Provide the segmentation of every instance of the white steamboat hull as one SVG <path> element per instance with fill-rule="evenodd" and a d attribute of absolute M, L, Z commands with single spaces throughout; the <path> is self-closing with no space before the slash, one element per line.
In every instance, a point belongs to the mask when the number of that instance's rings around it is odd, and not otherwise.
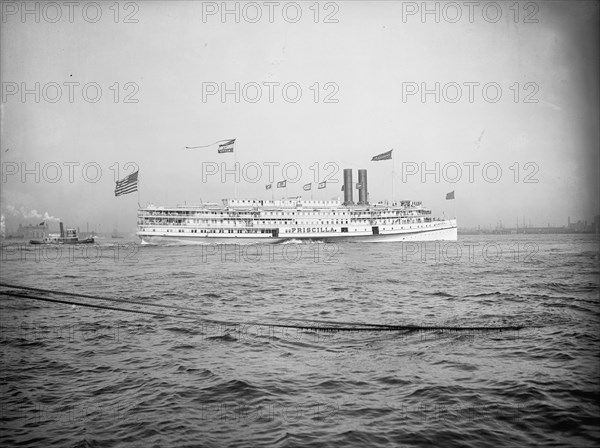
<path fill-rule="evenodd" d="M 443 240 L 448 241 L 457 241 L 457 227 L 456 220 L 439 221 L 435 225 L 423 226 L 404 226 L 398 229 L 387 229 L 381 226 L 376 231 L 372 229 L 356 230 L 348 233 L 334 232 L 323 232 L 315 231 L 293 228 L 281 228 L 278 237 L 270 234 L 236 234 L 219 233 L 197 234 L 182 232 L 175 233 L 165 232 L 137 232 L 143 244 L 247 244 L 260 243 L 276 243 L 288 240 L 316 240 L 329 242 L 336 241 L 370 242 L 437 241 Z"/>
<path fill-rule="evenodd" d="M 431 230 L 425 229 L 420 231 L 395 233 L 381 233 L 378 235 L 351 237 L 351 241 L 364 242 L 381 242 L 426 241 L 457 241 L 457 230 L 456 221 L 452 221 L 455 223 L 447 226 Z"/>

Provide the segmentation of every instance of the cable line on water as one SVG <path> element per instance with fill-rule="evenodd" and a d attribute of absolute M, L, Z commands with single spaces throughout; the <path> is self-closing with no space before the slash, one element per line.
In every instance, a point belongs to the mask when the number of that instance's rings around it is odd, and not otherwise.
<path fill-rule="evenodd" d="M 149 303 L 139 301 L 90 295 L 86 294 L 59 291 L 0 283 L 1 287 L 63 296 L 90 299 L 94 300 L 115 302 L 132 305 L 140 305 L 153 308 L 164 308 L 173 309 L 180 312 L 190 312 L 196 316 L 163 313 L 156 311 L 139 310 L 78 301 L 44 297 L 23 292 L 15 291 L 0 291 L 1 295 L 40 301 L 116 311 L 141 314 L 159 317 L 166 317 L 185 320 L 192 324 L 199 321 L 226 326 L 235 326 L 243 323 L 212 319 L 198 315 L 198 310 L 191 308 L 163 304 Z M 498 331 L 520 331 L 524 326 L 513 325 L 503 326 L 456 326 L 434 325 L 411 325 L 379 324 L 303 319 L 278 318 L 277 319 L 295 323 L 260 322 L 250 321 L 242 322 L 247 325 L 331 332 L 344 331 L 366 331 L 370 332 L 383 331 Z"/>

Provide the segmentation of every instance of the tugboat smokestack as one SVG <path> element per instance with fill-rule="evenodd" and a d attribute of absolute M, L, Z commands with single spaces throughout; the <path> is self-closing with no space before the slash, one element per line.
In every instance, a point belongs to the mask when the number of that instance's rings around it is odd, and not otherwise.
<path fill-rule="evenodd" d="M 344 169 L 344 201 L 343 205 L 354 205 L 353 198 L 352 172 L 352 169 Z"/>
<path fill-rule="evenodd" d="M 359 200 L 358 205 L 368 205 L 368 196 L 367 173 L 367 169 L 359 169 L 358 172 L 358 182 L 361 187 L 359 190 Z"/>

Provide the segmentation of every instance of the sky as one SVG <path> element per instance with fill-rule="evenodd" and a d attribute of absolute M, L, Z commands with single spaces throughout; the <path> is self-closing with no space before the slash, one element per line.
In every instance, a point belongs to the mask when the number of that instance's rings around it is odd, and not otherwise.
<path fill-rule="evenodd" d="M 599 8 L 596 2 L 460 2 L 251 2 L 147 1 L 111 3 L 3 2 L 0 37 L 2 97 L 0 108 L 2 177 L 0 207 L 7 231 L 26 223 L 63 221 L 73 227 L 134 232 L 138 204 L 172 205 L 219 201 L 227 197 L 272 199 L 287 195 L 318 199 L 340 198 L 343 169 L 352 167 L 355 183 L 358 169 L 367 169 L 370 201 L 418 199 L 437 216 L 457 216 L 459 227 L 534 225 L 566 225 L 567 219 L 591 221 L 599 212 Z M 115 181 L 139 168 L 139 193 L 114 197 Z M 188 150 L 185 146 L 200 146 L 235 137 L 234 153 L 218 154 L 216 147 Z M 393 160 L 371 162 L 371 157 L 392 149 Z M 239 163 L 240 181 L 234 186 L 234 163 Z M 328 188 L 317 190 L 315 182 L 326 180 Z M 288 178 L 287 188 L 276 188 L 275 183 Z M 455 201 L 444 199 L 449 191 L 455 191 Z M 313 182 L 310 193 L 301 187 Z"/>

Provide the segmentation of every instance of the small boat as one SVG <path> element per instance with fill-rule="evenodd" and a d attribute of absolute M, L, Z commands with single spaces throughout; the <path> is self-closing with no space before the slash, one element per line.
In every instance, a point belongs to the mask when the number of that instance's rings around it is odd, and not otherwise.
<path fill-rule="evenodd" d="M 62 221 L 60 223 L 60 234 L 49 234 L 42 239 L 44 240 L 30 240 L 30 244 L 36 245 L 47 244 L 94 244 L 94 237 L 90 237 L 80 240 L 76 229 L 68 228 L 64 229 Z"/>

